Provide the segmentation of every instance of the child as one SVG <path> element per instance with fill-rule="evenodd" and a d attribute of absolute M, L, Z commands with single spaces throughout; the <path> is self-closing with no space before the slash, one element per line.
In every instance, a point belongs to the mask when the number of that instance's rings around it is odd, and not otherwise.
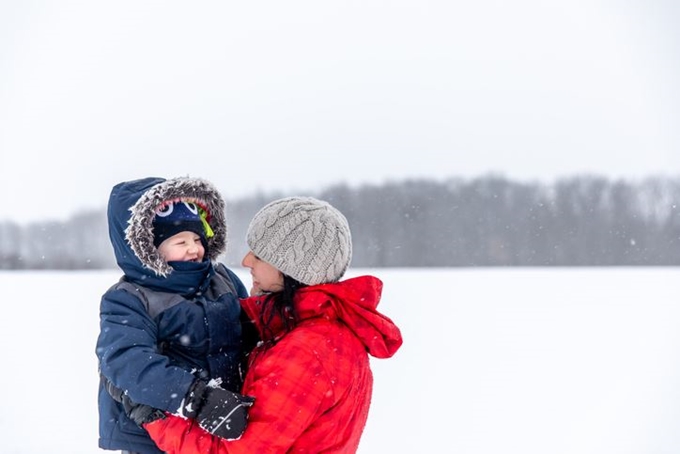
<path fill-rule="evenodd" d="M 96 350 L 102 378 L 99 391 L 99 446 L 104 449 L 129 451 L 144 454 L 161 454 L 146 432 L 125 415 L 124 408 L 106 390 L 111 385 L 118 388 L 131 399 L 168 412 L 194 417 L 200 422 L 206 419 L 199 406 L 216 389 L 209 386 L 221 383 L 221 388 L 237 391 L 241 388 L 244 344 L 239 298 L 247 296 L 247 290 L 237 276 L 223 265 L 214 262 L 226 247 L 225 203 L 217 190 L 205 180 L 185 177 L 172 179 L 148 178 L 120 183 L 112 188 L 108 206 L 109 234 L 118 264 L 125 275 L 102 296 L 100 311 L 100 330 Z M 208 423 L 200 425 L 213 433 L 217 433 Z M 222 397 L 229 392 L 216 387 Z"/>

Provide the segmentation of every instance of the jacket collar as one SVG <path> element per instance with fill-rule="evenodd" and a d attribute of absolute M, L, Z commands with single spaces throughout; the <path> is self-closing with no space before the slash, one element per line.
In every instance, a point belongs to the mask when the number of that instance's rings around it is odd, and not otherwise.
<path fill-rule="evenodd" d="M 339 321 L 346 325 L 363 344 L 371 355 L 380 358 L 391 357 L 403 343 L 401 332 L 391 319 L 377 311 L 382 291 L 383 282 L 373 276 L 362 276 L 339 282 L 305 287 L 299 290 L 295 296 L 294 303 L 300 319 L 299 325 L 311 319 L 320 318 Z M 255 324 L 263 339 L 270 330 L 276 338 L 283 334 L 283 320 L 275 318 L 268 324 L 268 331 L 261 324 L 261 316 L 266 296 L 249 297 L 242 301 L 243 308 Z"/>

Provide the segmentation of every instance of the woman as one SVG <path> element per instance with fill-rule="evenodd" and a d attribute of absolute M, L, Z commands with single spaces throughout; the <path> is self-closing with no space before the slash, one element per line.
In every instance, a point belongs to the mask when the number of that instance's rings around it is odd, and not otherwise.
<path fill-rule="evenodd" d="M 367 418 L 371 399 L 373 380 L 368 355 L 383 358 L 391 357 L 403 343 L 400 331 L 391 320 L 375 310 L 381 296 L 382 282 L 374 276 L 363 276 L 339 282 L 350 264 L 352 251 L 350 230 L 344 215 L 327 203 L 310 197 L 291 197 L 275 201 L 262 208 L 251 221 L 247 235 L 250 251 L 243 259 L 243 266 L 250 269 L 253 281 L 250 298 L 242 300 L 242 306 L 257 328 L 262 340 L 252 353 L 242 393 L 257 399 L 250 409 L 247 429 L 238 440 L 226 440 L 207 434 L 192 420 L 169 416 L 143 425 L 160 449 L 170 454 L 222 453 L 356 453 Z"/>

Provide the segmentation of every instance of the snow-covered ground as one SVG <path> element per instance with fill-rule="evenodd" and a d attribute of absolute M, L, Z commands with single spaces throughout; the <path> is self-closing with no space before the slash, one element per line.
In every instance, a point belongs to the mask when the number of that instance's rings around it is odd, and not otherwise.
<path fill-rule="evenodd" d="M 386 283 L 380 308 L 401 326 L 406 343 L 393 359 L 373 361 L 375 377 L 374 401 L 359 453 L 563 454 L 655 454 L 680 452 L 680 333 L 679 268 L 577 268 L 573 269 L 531 268 L 527 269 L 406 269 L 352 270 L 350 276 L 372 272 Z M 94 272 L 1 272 L 0 279 L 4 309 L 0 322 L 1 397 L 0 426 L 0 451 L 5 454 L 104 454 L 97 447 L 96 391 L 98 378 L 94 346 L 98 329 L 99 296 L 120 276 L 116 271 Z M 237 269 L 246 284 L 250 276 Z"/>

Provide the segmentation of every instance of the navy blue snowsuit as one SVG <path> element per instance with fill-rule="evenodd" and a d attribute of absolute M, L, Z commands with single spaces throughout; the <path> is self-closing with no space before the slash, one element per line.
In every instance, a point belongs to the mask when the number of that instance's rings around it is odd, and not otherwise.
<path fill-rule="evenodd" d="M 248 296 L 246 288 L 233 272 L 214 260 L 226 249 L 226 228 L 224 203 L 218 191 L 208 182 L 194 178 L 147 178 L 116 185 L 111 192 L 108 208 L 109 234 L 118 264 L 125 275 L 102 296 L 100 310 L 100 332 L 96 347 L 100 373 L 117 387 L 125 391 L 133 401 L 171 412 L 177 412 L 188 389 L 196 378 L 221 378 L 223 388 L 239 392 L 242 384 L 243 353 L 240 298 Z M 207 240 L 208 247 L 203 262 L 164 262 L 153 245 L 152 219 L 160 202 L 178 197 L 201 201 L 210 213 L 209 223 L 215 235 Z M 125 450 L 147 454 L 161 453 L 142 428 L 126 417 L 122 408 L 99 384 L 99 447 L 104 449 Z"/>

